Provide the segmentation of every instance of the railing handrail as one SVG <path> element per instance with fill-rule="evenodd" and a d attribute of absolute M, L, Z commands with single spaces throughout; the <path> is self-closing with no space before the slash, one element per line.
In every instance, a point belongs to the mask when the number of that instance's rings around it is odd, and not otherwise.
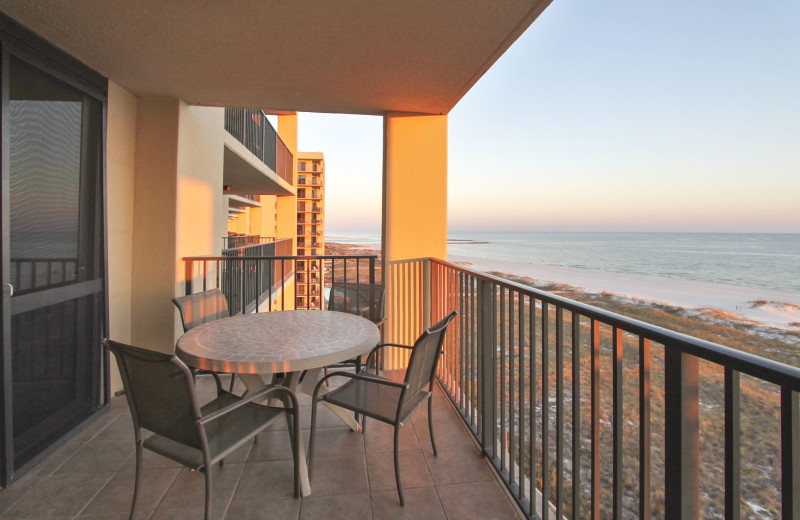
<path fill-rule="evenodd" d="M 377 259 L 378 255 L 372 254 L 366 255 L 295 255 L 273 256 L 230 257 L 222 256 L 198 256 L 182 257 L 181 261 L 191 261 L 244 260 L 250 261 L 265 260 L 314 260 L 337 259 L 345 258 L 346 259 L 368 259 L 372 258 Z"/>
<path fill-rule="evenodd" d="M 800 368 L 680 333 L 579 302 L 538 289 L 431 257 L 430 261 L 464 273 L 481 280 L 523 293 L 541 301 L 558 305 L 564 309 L 644 337 L 669 347 L 694 356 L 764 380 L 800 392 Z M 428 260 L 428 258 L 408 260 L 407 262 Z"/>
<path fill-rule="evenodd" d="M 258 238 L 260 240 L 249 243 L 245 243 L 244 245 L 233 247 L 227 247 L 223 248 L 223 253 L 227 252 L 244 251 L 250 249 L 273 244 L 278 245 L 293 240 L 291 239 L 278 239 L 274 237 L 243 236 L 239 237 L 223 237 L 226 239 L 243 239 L 247 238 L 252 239 Z"/>

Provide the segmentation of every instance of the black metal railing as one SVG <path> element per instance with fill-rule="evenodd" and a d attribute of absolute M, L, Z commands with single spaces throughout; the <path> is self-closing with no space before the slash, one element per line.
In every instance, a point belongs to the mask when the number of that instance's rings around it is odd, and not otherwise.
<path fill-rule="evenodd" d="M 460 315 L 448 335 L 437 377 L 506 487 L 528 518 L 697 518 L 702 517 L 741 518 L 743 504 L 770 517 L 800 518 L 800 369 L 745 352 L 678 333 L 502 279 L 431 258 L 390 263 L 384 276 L 389 282 L 388 341 L 411 337 L 455 308 Z M 745 430 L 741 418 L 747 401 L 751 428 Z"/>
<path fill-rule="evenodd" d="M 302 303 L 290 296 L 295 286 L 295 275 L 302 274 L 303 279 L 328 286 L 334 282 L 374 283 L 380 279 L 380 271 L 376 267 L 376 255 L 338 255 L 298 256 L 284 255 L 279 248 L 275 255 L 202 257 L 183 257 L 185 265 L 185 292 L 190 294 L 219 286 L 227 298 L 231 314 L 267 311 L 314 308 L 308 298 Z M 280 246 L 282 240 L 272 244 L 265 244 L 260 247 Z M 321 301 L 316 301 L 316 308 L 321 308 Z"/>
<path fill-rule="evenodd" d="M 10 263 L 10 280 L 17 294 L 44 288 L 77 282 L 78 278 L 78 258 L 11 258 Z"/>
<path fill-rule="evenodd" d="M 266 165 L 280 177 L 292 185 L 293 167 L 293 156 L 273 127 L 262 110 L 256 109 L 232 108 L 225 108 L 225 130 L 240 142 Z"/>

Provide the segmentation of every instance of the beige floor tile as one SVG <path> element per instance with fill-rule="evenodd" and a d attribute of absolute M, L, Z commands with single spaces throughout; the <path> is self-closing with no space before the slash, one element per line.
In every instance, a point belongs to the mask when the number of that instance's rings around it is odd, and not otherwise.
<path fill-rule="evenodd" d="M 401 507 L 396 490 L 372 492 L 373 519 L 378 520 L 437 520 L 446 518 L 435 487 L 421 487 L 417 488 L 404 489 L 404 497 L 405 505 Z"/>
<path fill-rule="evenodd" d="M 320 519 L 333 520 L 348 520 L 372 518 L 370 495 L 367 493 L 355 494 L 334 496 L 312 497 L 305 498 L 302 505 L 300 518 L 303 520 L 316 520 Z"/>
<path fill-rule="evenodd" d="M 447 485 L 437 487 L 442 504 L 449 520 L 518 520 L 519 516 L 506 497 L 500 486 L 494 479 L 490 481 Z"/>

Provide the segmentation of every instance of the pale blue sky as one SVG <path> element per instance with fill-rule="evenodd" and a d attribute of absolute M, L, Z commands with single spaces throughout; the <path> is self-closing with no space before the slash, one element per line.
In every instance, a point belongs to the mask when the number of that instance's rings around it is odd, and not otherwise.
<path fill-rule="evenodd" d="M 454 230 L 588 230 L 800 232 L 800 3 L 796 0 L 750 1 L 637 1 L 556 0 L 456 106 L 449 116 L 449 229 Z M 327 169 L 326 216 L 328 232 L 362 229 L 377 232 L 380 228 L 382 149 L 382 121 L 380 117 L 300 114 L 299 149 L 325 152 Z"/>

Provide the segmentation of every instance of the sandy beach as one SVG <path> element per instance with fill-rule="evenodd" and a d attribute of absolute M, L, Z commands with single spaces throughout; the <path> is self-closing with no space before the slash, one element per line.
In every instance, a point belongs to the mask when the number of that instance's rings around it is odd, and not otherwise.
<path fill-rule="evenodd" d="M 450 256 L 448 261 L 483 272 L 501 272 L 534 279 L 570 285 L 586 292 L 597 293 L 605 292 L 620 296 L 691 309 L 718 309 L 730 319 L 757 323 L 785 330 L 800 331 L 800 294 L 763 290 L 732 285 L 630 274 L 623 274 L 553 266 L 501 261 L 458 256 Z"/>
<path fill-rule="evenodd" d="M 572 286 L 578 291 L 590 293 L 603 293 L 688 309 L 711 310 L 720 318 L 766 326 L 787 331 L 800 332 L 800 294 L 760 289 L 734 285 L 632 274 L 625 274 L 520 262 L 503 261 L 464 256 L 450 255 L 447 261 L 475 270 L 489 273 L 494 272 Z M 329 242 L 326 246 L 335 254 L 381 254 L 373 246 Z"/>

